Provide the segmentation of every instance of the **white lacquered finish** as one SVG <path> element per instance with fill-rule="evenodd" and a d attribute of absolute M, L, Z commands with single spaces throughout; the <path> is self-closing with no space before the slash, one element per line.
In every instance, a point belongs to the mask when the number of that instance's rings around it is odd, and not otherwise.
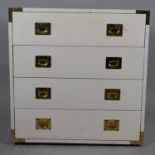
<path fill-rule="evenodd" d="M 94 140 L 86 139 L 88 140 L 79 139 L 81 140 L 77 139 L 79 140 L 75 139 L 44 139 L 46 138 L 42 139 L 40 138 L 39 140 L 38 138 L 36 139 L 29 138 L 24 140 L 26 141 L 24 142 L 29 143 L 49 143 L 60 144 L 58 143 L 63 144 L 63 143 L 66 144 L 100 144 L 98 145 L 102 144 L 119 145 L 130 145 L 130 141 L 126 140 L 126 141 L 119 140 L 121 141 L 117 140 L 105 140 L 107 141 L 103 140 Z"/>
<path fill-rule="evenodd" d="M 71 46 L 75 45 L 92 46 L 125 46 L 144 47 L 145 24 L 145 20 L 146 14 L 116 14 L 108 13 L 110 14 L 98 13 L 92 13 L 94 12 L 88 13 L 59 13 L 61 12 L 53 13 L 36 13 L 23 12 L 19 13 L 13 13 L 13 44 L 16 45 L 67 45 Z M 35 22 L 44 22 L 51 23 L 51 35 L 41 36 L 35 35 Z M 106 33 L 107 24 L 123 24 L 123 36 L 117 37 L 107 36 Z M 135 23 L 136 20 L 136 25 Z"/>
<path fill-rule="evenodd" d="M 36 110 L 20 110 L 20 109 L 15 111 L 15 116 L 16 122 L 15 121 L 16 132 L 16 137 L 20 137 L 38 139 L 36 138 L 53 139 L 81 139 L 88 140 L 86 139 L 95 140 L 138 140 L 139 138 L 140 122 L 140 116 L 141 112 L 139 111 L 107 111 L 97 110 L 99 111 L 91 110 Z M 50 130 L 46 130 L 36 129 L 36 118 L 50 118 L 52 121 L 52 129 Z M 105 131 L 104 128 L 103 121 L 107 119 L 113 119 L 120 120 L 119 131 Z"/>
<path fill-rule="evenodd" d="M 122 10 L 116 9 L 81 9 L 77 8 L 79 9 L 72 8 L 74 9 L 70 8 L 34 8 L 36 9 L 32 8 L 23 8 L 23 11 L 26 12 L 41 12 L 46 13 L 46 12 L 50 13 L 48 12 L 52 13 L 54 12 L 65 13 L 63 12 L 68 13 L 92 13 L 90 12 L 95 13 L 111 13 L 115 14 L 113 13 L 118 14 L 123 13 L 123 14 L 127 13 L 128 14 L 135 14 L 136 12 L 136 10 L 126 10 L 120 9 Z"/>
<path fill-rule="evenodd" d="M 142 102 L 142 107 L 141 122 L 141 130 L 144 131 L 145 121 L 145 107 L 146 103 L 147 99 L 146 101 L 147 89 L 147 82 L 148 66 L 148 58 L 149 42 L 149 31 L 150 27 L 148 24 L 146 27 L 146 32 L 145 37 L 146 35 L 145 42 L 145 50 L 144 63 L 145 65 L 143 71 L 144 69 L 143 74 L 144 78 L 143 83 L 143 87 Z"/>
<path fill-rule="evenodd" d="M 36 46 L 14 46 L 13 52 L 14 54 L 14 77 L 48 77 L 71 78 L 93 78 L 114 79 L 142 79 L 143 70 L 144 48 L 110 47 L 58 47 Z M 40 56 L 51 56 L 51 68 L 35 68 L 35 57 L 39 55 Z M 122 57 L 122 65 L 121 69 L 106 69 L 106 57 Z"/>
<path fill-rule="evenodd" d="M 9 75 L 10 89 L 10 107 L 11 121 L 11 127 L 12 129 L 15 128 L 14 125 L 14 100 L 13 91 L 14 93 L 13 86 L 13 69 L 12 67 L 13 61 L 12 57 L 13 59 L 13 54 L 12 50 L 13 52 L 12 39 L 12 25 L 10 22 L 8 26 L 9 34 Z"/>
<path fill-rule="evenodd" d="M 14 78 L 14 96 L 15 108 L 28 108 L 45 109 L 49 108 L 62 109 L 95 109 L 116 110 L 141 110 L 141 104 L 142 84 L 142 80 L 112 80 L 78 79 L 55 79 L 35 78 Z M 36 99 L 35 87 L 44 87 L 51 88 L 51 99 Z M 105 93 L 105 89 L 120 89 L 120 100 L 105 100 L 104 95 Z"/>
<path fill-rule="evenodd" d="M 10 77 L 10 89 L 11 129 L 15 135 L 12 135 L 14 142 L 37 143 L 98 144 L 126 144 L 141 143 L 142 139 L 139 135 L 143 135 L 144 129 L 147 79 L 149 28 L 147 17 L 149 12 L 142 12 L 139 10 L 118 10 L 96 9 L 77 9 L 24 8 L 13 10 L 12 17 L 12 22 L 9 18 L 9 55 Z M 51 35 L 35 35 L 35 23 L 51 23 Z M 122 36 L 107 36 L 107 24 L 123 24 L 123 29 Z M 120 69 L 106 69 L 106 57 L 122 58 L 122 63 Z M 36 67 L 36 56 L 51 56 L 51 67 L 47 68 L 42 68 Z M 36 99 L 36 88 L 51 88 L 51 98 L 47 99 Z M 105 89 L 116 89 L 120 90 L 120 99 L 116 100 L 105 100 Z M 51 129 L 36 129 L 36 119 L 51 119 Z M 119 125 L 118 130 L 112 131 L 105 131 L 104 120 L 115 120 Z M 117 61 L 112 61 L 113 66 Z M 47 123 L 43 121 L 41 126 Z M 110 123 L 111 128 L 115 125 Z"/>

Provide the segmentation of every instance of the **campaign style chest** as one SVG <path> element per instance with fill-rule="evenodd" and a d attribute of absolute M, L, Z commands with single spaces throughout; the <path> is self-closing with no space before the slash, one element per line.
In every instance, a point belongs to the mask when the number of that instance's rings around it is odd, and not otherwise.
<path fill-rule="evenodd" d="M 15 143 L 65 143 L 108 144 L 123 144 L 138 145 L 143 144 L 144 138 L 144 124 L 146 95 L 148 52 L 149 32 L 149 11 L 137 10 L 108 10 L 86 9 L 52 9 L 30 8 L 9 8 L 9 54 L 10 74 L 11 118 L 11 129 L 12 141 Z"/>

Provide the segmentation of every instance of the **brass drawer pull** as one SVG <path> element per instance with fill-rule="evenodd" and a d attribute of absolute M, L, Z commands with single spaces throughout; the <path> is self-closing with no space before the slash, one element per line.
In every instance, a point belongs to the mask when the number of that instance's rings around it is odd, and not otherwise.
<path fill-rule="evenodd" d="M 104 120 L 104 131 L 119 131 L 119 123 L 120 125 L 119 121 L 120 120 Z"/>
<path fill-rule="evenodd" d="M 120 100 L 120 89 L 105 89 L 105 94 L 104 99 L 107 100 Z"/>
<path fill-rule="evenodd" d="M 51 66 L 51 56 L 36 56 L 35 60 L 36 58 L 35 63 L 36 67 L 46 68 L 50 68 Z"/>
<path fill-rule="evenodd" d="M 36 98 L 39 99 L 50 99 L 51 97 L 51 88 L 36 88 Z"/>
<path fill-rule="evenodd" d="M 107 24 L 107 36 L 122 36 L 123 34 L 123 25 L 121 24 Z"/>
<path fill-rule="evenodd" d="M 47 118 L 37 118 L 36 121 L 36 129 L 49 130 L 52 128 L 51 121 L 51 119 Z"/>
<path fill-rule="evenodd" d="M 51 23 L 35 23 L 35 34 L 38 35 L 51 35 Z"/>
<path fill-rule="evenodd" d="M 122 58 L 120 57 L 106 57 L 106 69 L 121 69 L 122 65 Z"/>

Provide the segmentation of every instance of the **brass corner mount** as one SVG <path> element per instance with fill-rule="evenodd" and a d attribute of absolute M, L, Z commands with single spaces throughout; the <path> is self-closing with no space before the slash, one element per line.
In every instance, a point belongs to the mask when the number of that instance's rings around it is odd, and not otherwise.
<path fill-rule="evenodd" d="M 23 138 L 16 138 L 15 133 L 15 129 L 12 129 L 11 132 L 11 138 L 12 142 L 16 144 L 21 143 L 19 144 L 24 143 L 25 143 L 25 139 Z"/>
<path fill-rule="evenodd" d="M 19 7 L 17 8 L 8 8 L 8 21 L 11 22 L 12 22 L 13 18 L 13 12 L 22 12 L 23 10 L 23 8 Z"/>
<path fill-rule="evenodd" d="M 140 135 L 139 140 L 135 141 L 130 141 L 130 145 L 140 145 L 144 144 L 144 132 L 140 132 Z"/>

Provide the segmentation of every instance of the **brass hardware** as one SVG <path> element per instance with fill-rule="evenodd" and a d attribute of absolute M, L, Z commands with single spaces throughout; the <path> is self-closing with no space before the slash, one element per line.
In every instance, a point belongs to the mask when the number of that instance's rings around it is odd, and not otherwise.
<path fill-rule="evenodd" d="M 35 23 L 35 34 L 38 35 L 51 35 L 51 23 Z"/>
<path fill-rule="evenodd" d="M 45 118 L 37 118 L 36 121 L 36 129 L 48 130 L 51 129 L 51 119 Z"/>
<path fill-rule="evenodd" d="M 36 61 L 35 59 L 36 62 L 35 63 L 36 67 L 46 68 L 50 68 L 51 66 L 51 56 L 36 56 Z"/>
<path fill-rule="evenodd" d="M 120 57 L 106 57 L 106 69 L 121 69 L 122 65 L 122 58 Z"/>
<path fill-rule="evenodd" d="M 144 132 L 140 132 L 140 135 L 139 140 L 135 141 L 130 141 L 130 145 L 140 145 L 144 144 Z"/>
<path fill-rule="evenodd" d="M 38 87 L 40 88 L 36 88 L 36 98 L 39 99 L 50 99 L 51 97 L 51 88 L 44 88 Z"/>
<path fill-rule="evenodd" d="M 121 24 L 107 24 L 107 36 L 122 36 L 123 34 L 123 25 Z"/>
<path fill-rule="evenodd" d="M 150 11 L 148 10 L 136 10 L 136 14 L 146 14 L 146 25 L 149 25 L 150 23 Z"/>
<path fill-rule="evenodd" d="M 107 131 L 119 131 L 119 120 L 104 120 L 104 130 Z"/>
<path fill-rule="evenodd" d="M 105 89 L 105 93 L 104 98 L 106 100 L 120 100 L 120 89 Z"/>
<path fill-rule="evenodd" d="M 13 143 L 25 143 L 25 139 L 23 138 L 16 138 L 15 133 L 15 129 L 12 129 L 11 132 L 11 139 Z"/>
<path fill-rule="evenodd" d="M 12 22 L 13 18 L 13 12 L 22 12 L 24 10 L 21 8 L 9 8 L 8 11 L 8 21 L 11 22 Z"/>

